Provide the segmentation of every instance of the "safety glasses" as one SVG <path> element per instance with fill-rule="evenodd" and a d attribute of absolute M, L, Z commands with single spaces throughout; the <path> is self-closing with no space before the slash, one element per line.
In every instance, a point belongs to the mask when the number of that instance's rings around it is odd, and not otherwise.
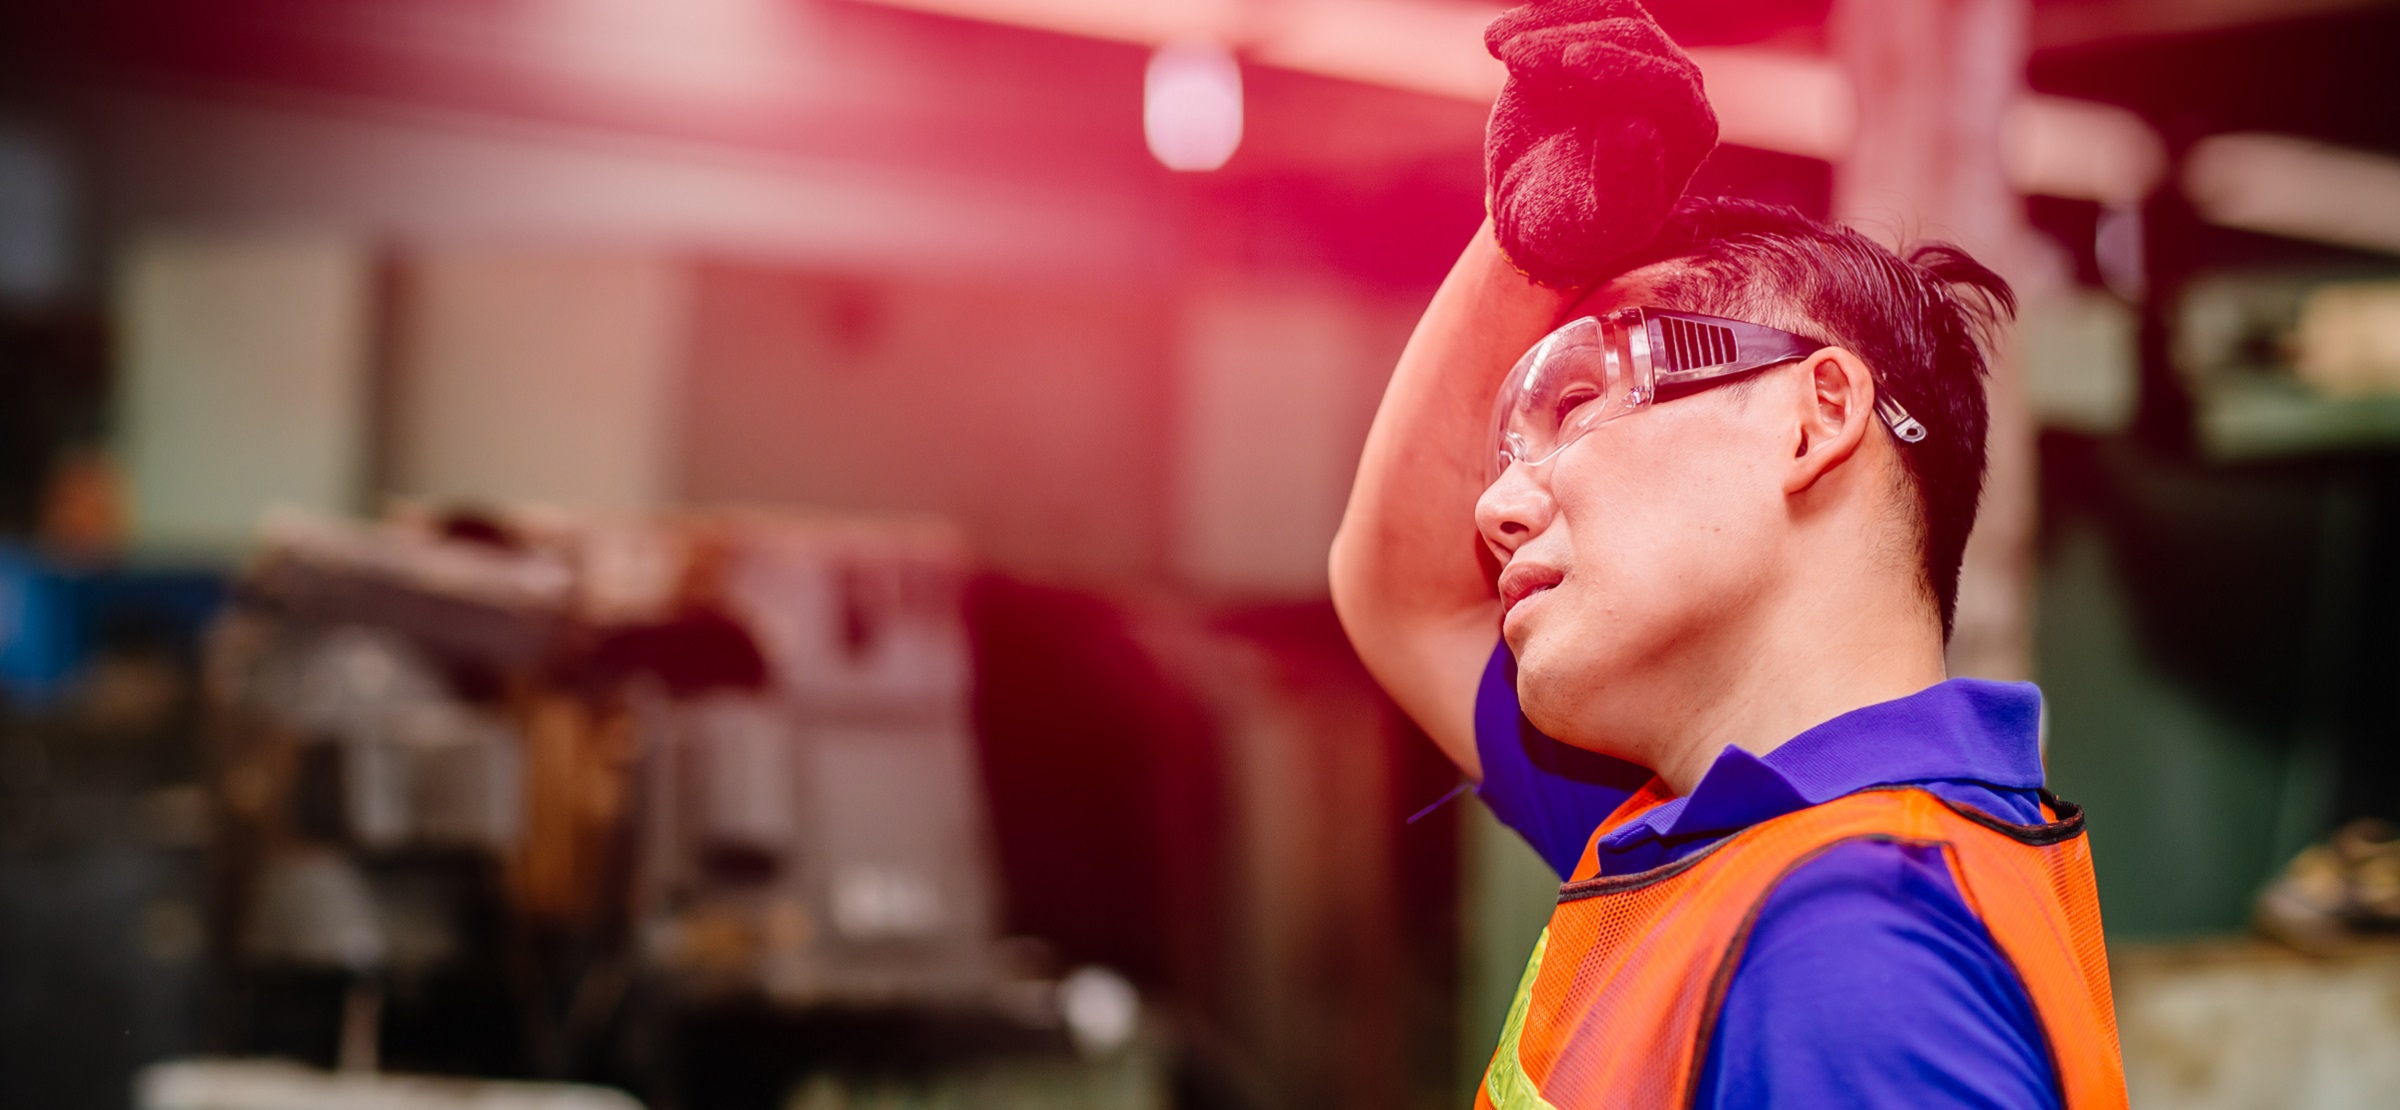
<path fill-rule="evenodd" d="M 1570 322 L 1545 337 L 1514 366 L 1495 399 L 1487 483 L 1494 482 L 1514 463 L 1538 466 L 1598 426 L 1660 401 L 1722 384 L 1771 367 L 1804 358 L 1829 344 L 1762 325 L 1705 315 L 1635 307 Z M 1925 439 L 1928 430 L 1879 387 L 1875 410 L 1899 441 L 1912 444 Z"/>

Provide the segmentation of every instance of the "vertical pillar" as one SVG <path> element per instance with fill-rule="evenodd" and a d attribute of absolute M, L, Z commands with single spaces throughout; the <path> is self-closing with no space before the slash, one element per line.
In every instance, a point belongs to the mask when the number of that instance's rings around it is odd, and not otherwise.
<path fill-rule="evenodd" d="M 2030 22 L 2029 0 L 1839 0 L 1831 25 L 1834 50 L 1853 81 L 1858 109 L 1855 144 L 1836 170 L 1835 217 L 1895 246 L 1935 238 L 1955 242 L 2007 277 L 2029 301 L 2062 284 L 2059 265 L 2025 223 L 2021 201 L 2003 175 L 1999 140 L 2004 110 L 2021 94 Z M 2032 576 L 2036 489 L 2035 428 L 2024 395 L 2014 338 L 1993 353 L 1990 389 L 1989 469 L 1979 522 L 1965 555 L 1950 663 L 1954 674 L 2021 680 L 2031 675 Z"/>

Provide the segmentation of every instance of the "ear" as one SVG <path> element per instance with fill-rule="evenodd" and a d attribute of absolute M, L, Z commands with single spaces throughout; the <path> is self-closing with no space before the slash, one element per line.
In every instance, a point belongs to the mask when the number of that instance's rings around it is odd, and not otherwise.
<path fill-rule="evenodd" d="M 1866 438 L 1874 418 L 1874 380 L 1858 356 L 1841 347 L 1826 347 L 1801 362 L 1803 395 L 1797 422 L 1794 453 L 1784 484 L 1787 495 L 1801 493 L 1856 455 Z"/>

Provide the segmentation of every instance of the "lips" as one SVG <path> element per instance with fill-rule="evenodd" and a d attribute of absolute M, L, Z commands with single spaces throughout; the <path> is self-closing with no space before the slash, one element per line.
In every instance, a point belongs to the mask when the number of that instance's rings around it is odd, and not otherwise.
<path fill-rule="evenodd" d="M 1564 578 L 1563 572 L 1539 564 L 1512 562 L 1499 576 L 1497 585 L 1505 614 L 1527 598 L 1558 585 Z"/>

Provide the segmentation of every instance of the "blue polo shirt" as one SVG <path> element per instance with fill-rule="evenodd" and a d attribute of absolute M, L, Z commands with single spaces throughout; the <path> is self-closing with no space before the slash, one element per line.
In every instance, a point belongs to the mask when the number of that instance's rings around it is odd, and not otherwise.
<path fill-rule="evenodd" d="M 1873 841 L 1836 846 L 1788 875 L 1765 900 L 1726 994 L 1693 1103 L 1699 1107 L 1812 1106 L 2054 1108 L 2063 1102 L 2042 1029 L 2022 982 L 1958 891 L 1938 850 Z M 1672 861 L 1762 821 L 1873 786 L 1912 785 L 2017 824 L 2040 824 L 2039 692 L 2032 685 L 1954 679 L 1907 697 L 1863 708 L 1811 728 L 1762 757 L 1728 747 L 1691 791 L 1613 830 L 1597 847 L 1602 874 L 1628 874 Z M 1502 644 L 1484 673 L 1476 708 L 1477 743 L 1485 777 L 1477 792 L 1500 820 L 1524 836 L 1563 878 L 1574 868 L 1595 827 L 1650 776 L 1646 770 L 1553 741 L 1524 721 L 1516 700 L 1513 661 Z"/>

